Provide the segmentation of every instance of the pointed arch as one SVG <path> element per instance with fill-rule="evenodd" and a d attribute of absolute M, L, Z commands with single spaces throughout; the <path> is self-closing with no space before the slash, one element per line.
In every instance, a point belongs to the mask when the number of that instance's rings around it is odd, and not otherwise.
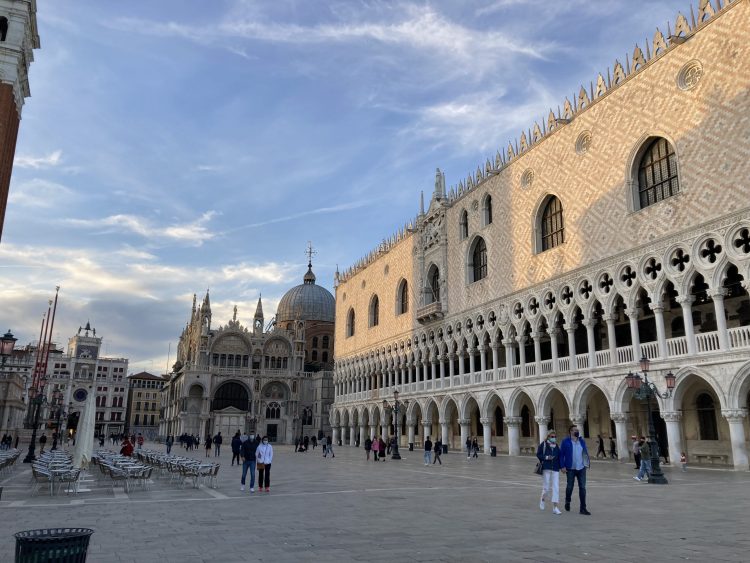
<path fill-rule="evenodd" d="M 535 255 L 561 245 L 565 242 L 564 211 L 561 199 L 555 194 L 550 193 L 543 197 L 534 216 L 533 232 L 534 236 L 533 247 Z"/>
<path fill-rule="evenodd" d="M 379 325 L 379 299 L 377 294 L 373 294 L 370 300 L 368 318 L 368 324 L 370 328 L 375 327 Z"/>

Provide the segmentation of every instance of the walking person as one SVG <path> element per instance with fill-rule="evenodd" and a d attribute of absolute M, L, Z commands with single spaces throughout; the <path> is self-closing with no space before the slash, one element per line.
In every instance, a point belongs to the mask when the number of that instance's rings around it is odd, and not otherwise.
<path fill-rule="evenodd" d="M 472 441 L 472 457 L 474 458 L 478 458 L 478 454 L 479 448 L 477 440 L 475 436 Z"/>
<path fill-rule="evenodd" d="M 371 439 L 367 437 L 364 444 L 364 448 L 366 453 L 366 461 L 369 461 L 373 443 Z"/>
<path fill-rule="evenodd" d="M 210 457 L 210 454 L 212 442 L 212 439 L 210 435 L 206 436 L 205 445 L 205 450 L 206 454 L 205 457 Z"/>
<path fill-rule="evenodd" d="M 546 440 L 539 445 L 536 456 L 542 465 L 543 474 L 542 472 L 543 485 L 539 508 L 545 511 L 545 498 L 551 500 L 553 507 L 552 513 L 556 515 L 562 514 L 559 508 L 559 473 L 561 468 L 560 463 L 560 449 L 556 442 L 556 432 L 553 430 L 549 430 Z"/>
<path fill-rule="evenodd" d="M 248 438 L 248 439 L 241 443 L 240 453 L 243 460 L 243 464 L 241 482 L 241 491 L 245 491 L 246 477 L 248 470 L 250 473 L 250 486 L 249 491 L 253 494 L 255 483 L 255 473 L 257 461 L 256 457 L 257 453 L 258 443 L 252 433 Z"/>
<path fill-rule="evenodd" d="M 47 440 L 46 434 L 43 433 L 40 437 L 39 439 L 40 449 L 40 454 L 44 453 L 44 450 Z"/>
<path fill-rule="evenodd" d="M 381 461 L 386 461 L 386 444 L 381 435 L 381 437 L 378 438 L 379 448 L 380 457 Z"/>
<path fill-rule="evenodd" d="M 140 450 L 141 450 L 144 443 L 144 438 L 141 433 L 138 433 L 137 438 L 137 449 Z M 103 445 L 103 439 L 102 442 L 100 445 Z"/>
<path fill-rule="evenodd" d="M 636 435 L 630 437 L 633 441 L 632 444 L 632 451 L 634 459 L 635 465 L 635 469 L 638 470 L 640 469 L 641 457 L 641 444 Z"/>
<path fill-rule="evenodd" d="M 240 465 L 240 451 L 242 442 L 240 436 L 240 431 L 238 430 L 232 439 L 231 443 L 232 455 L 233 453 L 231 464 L 233 466 L 236 459 L 238 465 Z"/>
<path fill-rule="evenodd" d="M 424 465 L 427 466 L 431 464 L 431 456 L 433 445 L 432 441 L 430 440 L 430 436 L 427 436 L 424 445 Z"/>
<path fill-rule="evenodd" d="M 570 512 L 570 506 L 571 498 L 576 479 L 578 483 L 580 508 L 579 513 L 583 515 L 590 515 L 591 513 L 587 510 L 586 499 L 586 474 L 587 468 L 590 464 L 590 459 L 585 442 L 581 436 L 577 425 L 572 425 L 569 429 L 569 435 L 562 443 L 560 447 L 560 463 L 561 471 L 567 474 L 567 480 L 565 502 L 565 510 Z"/>
<path fill-rule="evenodd" d="M 687 457 L 685 451 L 681 452 L 680 460 L 682 472 L 686 472 L 687 470 Z"/>
<path fill-rule="evenodd" d="M 465 443 L 467 455 L 467 461 L 469 461 L 471 457 L 471 446 L 472 442 L 471 441 L 471 437 L 467 437 L 467 439 Z"/>
<path fill-rule="evenodd" d="M 327 440 L 325 436 L 323 436 L 321 440 L 321 442 L 323 453 L 323 457 L 327 457 Z"/>
<path fill-rule="evenodd" d="M 441 457 L 442 451 L 442 442 L 440 438 L 437 438 L 434 444 L 434 452 L 435 454 L 434 459 L 432 463 L 435 464 L 435 462 L 439 462 L 440 465 L 442 465 Z"/>
<path fill-rule="evenodd" d="M 174 440 L 173 436 L 169 435 L 166 440 L 165 445 L 166 443 L 166 451 L 167 455 L 170 455 L 172 446 L 174 442 Z"/>
<path fill-rule="evenodd" d="M 646 475 L 650 478 L 652 469 L 651 462 L 651 446 L 643 435 L 640 442 L 641 462 L 639 472 L 633 479 L 641 482 Z"/>
<path fill-rule="evenodd" d="M 273 449 L 269 441 L 267 436 L 263 436 L 262 442 L 257 448 L 256 455 L 258 471 L 258 488 L 260 492 L 265 485 L 265 491 L 270 493 L 270 474 L 273 455 Z"/>
<path fill-rule="evenodd" d="M 616 445 L 615 440 L 613 436 L 609 436 L 609 442 L 610 458 L 614 460 L 619 458 L 616 449 Z"/>
<path fill-rule="evenodd" d="M 375 436 L 372 441 L 372 449 L 374 461 L 376 462 L 379 460 L 378 457 L 380 445 L 378 440 Z"/>
<path fill-rule="evenodd" d="M 214 457 L 219 457 L 220 455 L 220 448 L 223 442 L 223 438 L 222 437 L 221 432 L 218 432 L 216 436 L 214 437 L 213 441 L 215 448 Z"/>
<path fill-rule="evenodd" d="M 335 458 L 335 456 L 333 448 L 333 441 L 331 435 L 327 436 L 328 453 L 330 453 L 332 458 Z"/>
<path fill-rule="evenodd" d="M 600 433 L 598 436 L 597 434 L 597 450 L 596 457 L 598 460 L 600 456 L 605 458 L 606 460 L 606 454 L 604 444 L 604 440 Z"/>

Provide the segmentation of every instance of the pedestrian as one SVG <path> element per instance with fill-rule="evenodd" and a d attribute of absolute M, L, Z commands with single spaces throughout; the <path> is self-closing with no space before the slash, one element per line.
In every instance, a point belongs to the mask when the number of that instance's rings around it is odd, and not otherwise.
<path fill-rule="evenodd" d="M 310 441 L 309 436 L 305 435 L 303 441 L 304 450 L 305 452 L 308 450 Z"/>
<path fill-rule="evenodd" d="M 379 442 L 376 436 L 372 441 L 372 449 L 374 461 L 377 462 L 378 460 L 379 446 Z"/>
<path fill-rule="evenodd" d="M 205 441 L 205 450 L 206 454 L 205 457 L 210 457 L 210 453 L 212 444 L 212 439 L 210 435 L 207 435 Z"/>
<path fill-rule="evenodd" d="M 435 464 L 435 462 L 439 462 L 440 465 L 442 465 L 441 457 L 442 451 L 442 442 L 440 438 L 436 438 L 436 440 L 434 444 L 434 452 L 435 454 L 434 459 L 432 463 Z"/>
<path fill-rule="evenodd" d="M 144 438 L 141 433 L 138 433 L 137 438 L 137 449 L 140 450 L 141 450 L 144 442 Z M 102 443 L 101 445 L 103 445 L 103 440 Z"/>
<path fill-rule="evenodd" d="M 220 454 L 220 448 L 223 442 L 223 438 L 222 437 L 221 432 L 218 432 L 216 436 L 213 439 L 213 441 L 215 448 L 214 456 L 219 458 Z"/>
<path fill-rule="evenodd" d="M 165 442 L 166 446 L 166 451 L 167 455 L 170 455 L 172 446 L 174 442 L 174 439 L 172 435 L 168 435 Z"/>
<path fill-rule="evenodd" d="M 103 433 L 99 438 L 99 446 L 103 448 L 104 444 L 105 439 Z M 56 444 L 53 441 L 53 448 L 51 449 L 55 449 L 54 445 Z M 138 448 L 139 450 L 142 444 L 139 444 L 139 448 Z"/>
<path fill-rule="evenodd" d="M 326 439 L 327 446 L 328 452 L 331 456 L 333 458 L 335 458 L 335 456 L 333 448 L 334 444 L 332 438 L 329 434 Z"/>
<path fill-rule="evenodd" d="M 15 439 L 14 448 L 15 449 L 19 448 L 18 447 L 19 439 L 20 439 L 20 435 L 17 434 Z"/>
<path fill-rule="evenodd" d="M 424 465 L 427 466 L 431 464 L 431 456 L 433 445 L 432 441 L 430 440 L 430 436 L 427 436 L 424 445 Z"/>
<path fill-rule="evenodd" d="M 315 436 L 312 436 L 310 439 L 310 443 L 311 441 L 313 452 L 317 445 L 317 440 Z"/>
<path fill-rule="evenodd" d="M 641 453 L 640 442 L 636 435 L 631 436 L 631 440 L 633 440 L 632 445 L 632 451 L 634 459 L 635 465 L 635 469 L 638 470 L 640 469 L 641 457 Z"/>
<path fill-rule="evenodd" d="M 263 436 L 261 445 L 257 447 L 256 455 L 258 471 L 258 488 L 260 492 L 265 485 L 265 492 L 270 492 L 270 473 L 273 456 L 273 449 L 267 436 Z"/>
<path fill-rule="evenodd" d="M 478 458 L 478 454 L 479 448 L 478 443 L 476 437 L 474 437 L 472 441 L 472 457 L 474 458 Z"/>
<path fill-rule="evenodd" d="M 386 461 L 386 444 L 382 437 L 382 436 L 378 438 L 379 448 L 379 450 L 381 461 Z"/>
<path fill-rule="evenodd" d="M 44 453 L 45 443 L 46 445 L 47 439 L 46 434 L 44 433 L 40 436 L 39 440 L 40 448 L 40 454 Z"/>
<path fill-rule="evenodd" d="M 685 451 L 681 452 L 680 460 L 682 471 L 685 472 L 687 471 L 687 457 Z"/>
<path fill-rule="evenodd" d="M 639 472 L 633 479 L 640 482 L 647 474 L 650 477 L 652 471 L 651 460 L 652 453 L 650 444 L 649 443 L 644 436 L 641 436 L 640 444 L 641 462 Z"/>
<path fill-rule="evenodd" d="M 134 450 L 133 445 L 128 438 L 129 437 L 125 437 L 124 441 L 121 448 L 120 453 L 121 455 L 129 457 L 132 456 L 133 450 Z"/>
<path fill-rule="evenodd" d="M 556 432 L 553 430 L 549 430 L 545 441 L 540 444 L 537 450 L 537 457 L 542 465 L 542 471 L 543 487 L 539 507 L 542 511 L 545 510 L 545 499 L 549 498 L 553 505 L 553 514 L 558 515 L 562 514 L 559 508 L 559 473 L 561 468 L 560 463 L 560 449 L 556 442 Z"/>
<path fill-rule="evenodd" d="M 373 443 L 371 439 L 367 437 L 364 444 L 364 448 L 366 453 L 366 461 L 369 461 Z"/>
<path fill-rule="evenodd" d="M 472 442 L 471 441 L 471 437 L 467 437 L 465 444 L 467 453 L 467 461 L 470 460 L 471 456 L 471 446 Z"/>
<path fill-rule="evenodd" d="M 598 436 L 597 434 L 597 450 L 596 457 L 598 460 L 600 456 L 606 458 L 606 454 L 604 444 L 604 440 L 600 433 Z"/>
<path fill-rule="evenodd" d="M 587 469 L 590 465 L 590 459 L 585 441 L 580 435 L 577 425 L 571 425 L 569 428 L 569 435 L 562 443 L 560 447 L 560 463 L 561 471 L 567 474 L 567 481 L 565 501 L 565 510 L 570 512 L 570 504 L 572 494 L 576 479 L 578 483 L 580 508 L 579 511 L 583 516 L 592 514 L 587 510 L 586 497 L 586 473 Z"/>
<path fill-rule="evenodd" d="M 255 473 L 257 461 L 256 455 L 257 455 L 258 442 L 256 441 L 254 436 L 250 434 L 245 441 L 241 442 L 241 447 L 240 452 L 243 460 L 243 464 L 241 482 L 241 491 L 245 491 L 246 476 L 249 470 L 250 474 L 250 486 L 249 491 L 253 494 L 255 483 Z"/>
<path fill-rule="evenodd" d="M 614 459 L 618 459 L 616 448 L 615 440 L 613 436 L 609 436 L 609 440 L 610 458 L 614 460 Z"/>
<path fill-rule="evenodd" d="M 232 455 L 233 453 L 231 464 L 229 465 L 233 466 L 236 459 L 238 465 L 240 465 L 240 449 L 242 443 L 240 437 L 240 431 L 238 430 L 232 439 L 231 443 Z"/>
<path fill-rule="evenodd" d="M 294 451 L 295 453 L 299 451 L 299 448 L 301 440 L 300 438 L 295 438 L 295 449 Z"/>

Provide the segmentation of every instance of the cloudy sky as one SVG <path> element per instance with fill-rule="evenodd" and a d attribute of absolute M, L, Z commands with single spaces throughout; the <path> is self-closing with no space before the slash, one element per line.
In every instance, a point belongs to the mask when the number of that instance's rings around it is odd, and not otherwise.
<path fill-rule="evenodd" d="M 215 324 L 225 323 L 237 303 L 241 320 L 248 321 L 261 292 L 268 318 L 286 289 L 301 282 L 306 263 L 304 250 L 309 239 L 318 251 L 314 261 L 318 282 L 331 290 L 336 264 L 344 269 L 417 213 L 420 190 L 431 193 L 436 166 L 444 170 L 450 187 L 589 81 L 674 18 L 678 10 L 689 11 L 689 0 L 487 0 L 443 1 L 177 0 L 109 2 L 98 0 L 37 0 L 41 44 L 30 72 L 31 96 L 24 109 L 0 254 L 0 322 L 24 343 L 36 339 L 40 320 L 56 284 L 62 286 L 54 338 L 62 343 L 89 319 L 103 338 L 105 354 L 129 357 L 131 370 L 162 371 L 190 312 L 192 294 L 211 290 Z"/>

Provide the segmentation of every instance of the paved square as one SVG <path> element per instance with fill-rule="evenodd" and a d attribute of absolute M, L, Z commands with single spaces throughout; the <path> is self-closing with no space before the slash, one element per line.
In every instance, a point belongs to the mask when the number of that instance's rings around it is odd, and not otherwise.
<path fill-rule="evenodd" d="M 239 489 L 240 468 L 230 466 L 230 450 L 222 452 L 218 489 L 181 489 L 166 478 L 155 478 L 151 490 L 126 492 L 101 479 L 88 494 L 30 497 L 29 468 L 19 463 L 15 475 L 2 479 L 0 561 L 12 561 L 15 531 L 60 526 L 94 527 L 88 561 L 95 563 L 121 562 L 358 561 L 641 561 L 650 556 L 656 561 L 748 561 L 750 550 L 746 518 L 750 507 L 750 474 L 696 469 L 681 474 L 678 468 L 665 468 L 670 485 L 658 486 L 633 482 L 632 463 L 594 462 L 589 474 L 588 504 L 593 516 L 579 516 L 575 493 L 571 512 L 558 516 L 539 511 L 540 479 L 533 474 L 534 458 L 484 457 L 469 462 L 459 453 L 444 455 L 444 465 L 424 467 L 421 452 L 403 452 L 403 461 L 365 462 L 362 448 L 338 447 L 334 459 L 324 459 L 320 450 L 294 454 L 292 446 L 276 446 L 270 493 L 242 493 Z M 204 456 L 202 448 L 194 457 Z"/>

